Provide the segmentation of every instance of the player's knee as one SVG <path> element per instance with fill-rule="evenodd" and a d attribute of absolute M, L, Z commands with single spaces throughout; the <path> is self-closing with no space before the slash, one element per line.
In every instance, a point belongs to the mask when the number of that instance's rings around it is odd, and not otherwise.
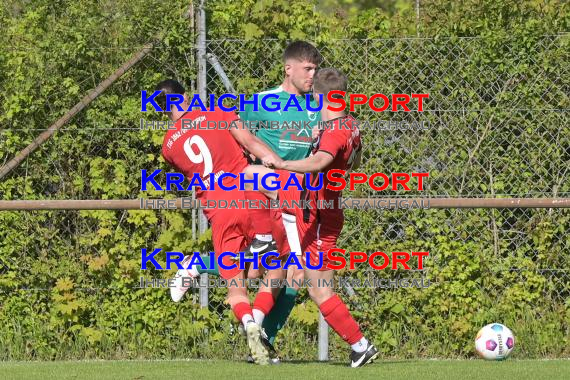
<path fill-rule="evenodd" d="M 318 305 L 320 305 L 321 296 L 320 293 L 319 289 L 315 287 L 308 287 L 308 291 L 309 295 L 314 302 Z"/>
<path fill-rule="evenodd" d="M 250 268 L 247 273 L 247 278 L 249 279 L 253 279 L 260 278 L 262 274 L 260 269 L 252 269 Z"/>
<path fill-rule="evenodd" d="M 313 286 L 312 287 L 308 287 L 308 291 L 311 298 L 315 303 L 319 306 L 328 299 L 334 295 L 332 288 L 327 287 L 323 287 Z"/>
<path fill-rule="evenodd" d="M 299 290 L 300 286 L 303 282 L 304 276 L 304 270 L 292 267 L 287 272 L 287 280 L 288 284 L 291 284 L 290 287 L 296 290 Z"/>
<path fill-rule="evenodd" d="M 298 281 L 302 281 L 304 278 L 305 274 L 303 269 L 300 269 L 296 268 L 293 274 L 293 279 Z"/>

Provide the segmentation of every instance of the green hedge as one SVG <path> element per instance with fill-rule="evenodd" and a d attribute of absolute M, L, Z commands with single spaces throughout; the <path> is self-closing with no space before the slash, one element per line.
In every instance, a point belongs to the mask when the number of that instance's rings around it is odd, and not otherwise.
<path fill-rule="evenodd" d="M 362 8 L 360 12 L 330 11 L 304 1 L 224 1 L 208 4 L 209 49 L 218 55 L 238 91 L 250 93 L 279 83 L 282 75 L 278 57 L 288 39 L 303 38 L 316 42 L 329 64 L 347 71 L 353 92 L 430 92 L 431 101 L 424 115 L 383 115 L 384 119 L 429 120 L 435 127 L 425 132 L 365 132 L 366 151 L 363 172 L 430 171 L 429 188 L 422 195 L 443 196 L 568 196 L 569 131 L 568 108 L 568 35 L 554 36 L 569 29 L 567 2 L 506 1 L 469 1 L 455 6 L 446 1 L 423 1 L 418 29 L 414 10 L 407 2 L 395 1 L 384 9 Z M 118 1 L 103 8 L 98 0 L 63 3 L 9 1 L 0 12 L 4 32 L 0 36 L 0 125 L 0 162 L 6 162 L 160 30 L 167 30 L 164 42 L 0 183 L 0 199 L 116 199 L 177 195 L 139 191 L 140 168 L 167 168 L 160 155 L 161 132 L 119 129 L 139 127 L 139 91 L 173 75 L 190 87 L 196 72 L 192 59 L 192 40 L 188 22 L 181 17 L 188 2 Z M 10 268 L 0 276 L 0 359 L 160 358 L 209 357 L 243 358 L 246 349 L 220 290 L 212 291 L 209 311 L 190 301 L 174 305 L 165 289 L 137 289 L 141 248 L 159 247 L 186 252 L 211 249 L 209 233 L 192 240 L 190 211 L 64 211 L 0 212 L 0 260 Z M 483 325 L 497 320 L 512 328 L 518 339 L 516 357 L 558 357 L 570 355 L 570 242 L 567 232 L 570 225 L 568 210 L 436 210 L 392 211 L 349 210 L 340 246 L 353 250 L 428 250 L 432 253 L 425 274 L 433 283 L 428 289 L 355 289 L 357 298 L 341 291 L 358 320 L 387 357 L 471 357 L 474 334 Z M 303 292 L 288 324 L 276 344 L 286 357 L 306 360 L 316 356 L 318 311 Z M 332 357 L 343 358 L 347 350 L 337 337 L 332 337 Z M 215 74 L 210 71 L 209 92 L 222 91 Z M 409 274 L 381 272 L 376 275 L 392 278 Z M 172 272 L 150 272 L 147 276 L 170 277 Z M 376 196 L 363 188 L 357 189 L 356 196 Z M 370 274 L 362 268 L 351 275 L 363 278 Z M 363 120 L 374 116 L 361 111 L 356 115 Z"/>

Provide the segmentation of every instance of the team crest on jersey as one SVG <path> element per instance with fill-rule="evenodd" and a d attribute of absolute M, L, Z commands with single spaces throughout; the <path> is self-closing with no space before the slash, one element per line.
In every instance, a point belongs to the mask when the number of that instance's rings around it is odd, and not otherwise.
<path fill-rule="evenodd" d="M 314 121 L 315 121 L 318 113 L 319 112 L 315 112 L 307 110 L 307 113 L 309 120 Z"/>

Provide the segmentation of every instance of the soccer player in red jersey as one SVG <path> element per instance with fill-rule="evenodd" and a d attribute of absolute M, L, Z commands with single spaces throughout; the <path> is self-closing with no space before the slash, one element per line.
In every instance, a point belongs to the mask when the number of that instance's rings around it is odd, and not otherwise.
<path fill-rule="evenodd" d="M 249 165 L 241 147 L 259 157 L 264 157 L 268 160 L 279 159 L 272 150 L 245 128 L 209 129 L 208 124 L 221 122 L 240 123 L 239 117 L 232 112 L 224 112 L 218 109 L 211 112 L 204 112 L 200 110 L 186 111 L 189 107 L 188 98 L 181 83 L 173 80 L 167 80 L 158 84 L 157 89 L 162 92 L 157 98 L 162 108 L 166 108 L 166 94 L 176 94 L 183 98 L 180 109 L 171 105 L 170 110 L 166 110 L 171 120 L 176 122 L 175 129 L 166 131 L 162 148 L 162 153 L 165 160 L 188 178 L 192 178 L 195 173 L 199 174 L 209 189 L 210 173 L 214 173 L 216 178 L 226 173 L 237 175 Z M 252 309 L 247 294 L 247 290 L 239 280 L 245 279 L 245 273 L 237 267 L 233 269 L 219 268 L 221 276 L 228 281 L 228 292 L 227 299 L 237 319 L 242 322 L 245 328 L 249 345 L 254 361 L 259 364 L 269 364 L 269 359 L 267 349 L 262 338 L 259 318 L 268 313 L 274 302 L 274 295 L 271 288 L 260 287 Z M 253 230 L 247 209 L 237 209 L 205 208 L 204 212 L 211 225 L 215 256 L 227 251 L 237 253 L 244 250 L 253 237 Z M 200 200 L 224 200 L 228 201 L 246 199 L 244 192 L 237 190 L 225 191 L 216 184 L 216 189 L 204 191 L 196 187 L 196 197 Z M 188 255 L 181 264 L 185 269 L 180 269 L 177 274 L 175 287 L 171 288 L 171 294 L 174 301 L 179 301 L 189 287 L 181 285 L 183 276 L 197 277 L 196 267 L 186 269 L 192 257 Z M 278 244 L 281 249 L 288 249 L 283 227 L 279 226 L 283 231 L 274 231 Z M 281 268 L 267 272 L 267 279 L 284 279 L 285 273 Z M 224 177 L 222 183 L 229 188 L 235 184 L 239 190 L 238 178 Z M 224 265 L 230 266 L 236 263 L 226 256 L 222 261 Z M 182 129 L 182 120 L 190 120 L 196 124 L 186 124 Z M 238 286 L 232 286 L 230 281 L 235 279 Z"/>
<path fill-rule="evenodd" d="M 356 168 L 360 161 L 361 145 L 361 138 L 358 128 L 352 124 L 354 118 L 343 111 L 334 112 L 328 109 L 327 94 L 334 90 L 347 91 L 347 78 L 336 69 L 322 69 L 315 74 L 313 87 L 315 99 L 319 99 L 319 94 L 323 95 L 323 106 L 320 119 L 328 124 L 316 136 L 311 156 L 303 160 L 289 161 L 269 157 L 263 162 L 267 166 L 275 167 L 280 180 L 283 185 L 291 172 L 302 173 L 327 172 L 334 169 L 348 171 Z M 295 209 L 297 224 L 303 252 L 310 252 L 310 261 L 313 266 L 318 265 L 322 256 L 322 265 L 320 270 L 305 269 L 305 277 L 315 284 L 328 284 L 333 278 L 333 271 L 326 268 L 328 261 L 324 252 L 336 248 L 336 242 L 341 232 L 344 220 L 343 210 L 338 207 L 341 192 L 326 189 L 328 182 L 325 174 L 321 190 L 300 192 L 294 187 L 287 190 L 263 191 L 268 197 L 282 201 L 300 200 L 304 198 L 312 200 L 313 209 Z M 334 291 L 333 287 L 313 286 L 308 289 L 311 298 L 315 301 L 328 324 L 353 348 L 350 357 L 352 367 L 359 367 L 371 362 L 377 357 L 378 351 L 363 335 L 358 325 L 343 302 Z M 271 170 L 257 166 L 245 169 L 249 178 L 253 178 L 253 173 L 257 173 L 261 176 Z M 332 201 L 335 206 L 331 209 L 317 209 L 316 204 L 317 200 Z"/>

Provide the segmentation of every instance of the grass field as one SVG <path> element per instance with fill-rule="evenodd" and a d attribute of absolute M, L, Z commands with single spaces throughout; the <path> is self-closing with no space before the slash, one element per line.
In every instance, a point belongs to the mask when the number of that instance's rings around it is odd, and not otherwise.
<path fill-rule="evenodd" d="M 502 362 L 488 362 L 481 360 L 383 360 L 366 367 L 358 369 L 347 368 L 343 363 L 289 362 L 269 367 L 261 367 L 241 362 L 188 360 L 190 361 L 84 361 L 62 362 L 0 362 L 0 379 L 83 379 L 129 379 L 134 380 L 183 378 L 188 379 L 288 379 L 293 378 L 305 380 L 311 379 L 354 378 L 358 380 L 369 379 L 458 379 L 462 380 L 477 379 L 513 379 L 517 380 L 530 379 L 570 379 L 570 360 L 509 360 Z"/>

